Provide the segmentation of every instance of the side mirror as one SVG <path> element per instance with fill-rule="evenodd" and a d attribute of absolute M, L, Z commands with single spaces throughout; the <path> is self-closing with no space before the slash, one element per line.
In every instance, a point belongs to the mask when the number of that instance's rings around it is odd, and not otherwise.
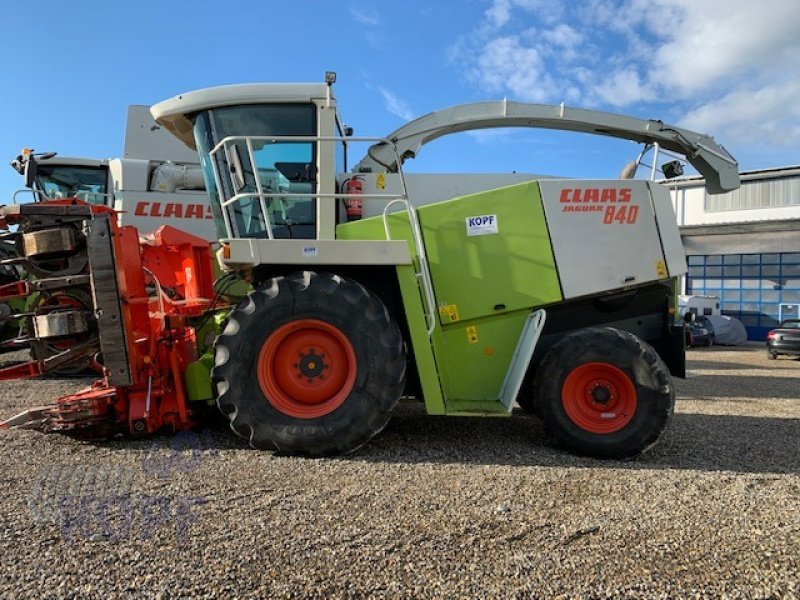
<path fill-rule="evenodd" d="M 38 166 L 36 160 L 31 154 L 24 163 L 24 183 L 25 187 L 29 188 L 33 188 L 36 178 L 38 170 Z"/>

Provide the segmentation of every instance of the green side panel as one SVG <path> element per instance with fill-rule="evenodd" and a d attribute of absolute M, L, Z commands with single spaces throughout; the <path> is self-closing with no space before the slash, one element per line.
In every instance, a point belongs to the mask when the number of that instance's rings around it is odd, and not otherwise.
<path fill-rule="evenodd" d="M 445 402 L 440 381 L 440 376 L 430 339 L 428 337 L 423 302 L 415 273 L 414 267 L 407 265 L 398 265 L 396 269 L 413 351 L 427 412 L 436 415 L 445 414 Z M 356 240 L 386 240 L 384 225 L 381 216 L 367 219 L 340 224 L 337 228 L 337 239 Z M 416 264 L 416 257 L 414 253 L 410 226 L 406 211 L 389 215 L 389 223 L 392 239 L 408 239 L 412 257 Z M 437 327 L 435 336 L 441 334 Z"/>
<path fill-rule="evenodd" d="M 443 323 L 459 320 L 469 320 L 558 302 L 563 300 L 537 181 L 527 182 L 421 207 L 418 211 L 437 301 L 440 307 L 448 307 L 441 316 Z M 468 226 L 468 218 L 491 217 L 496 232 L 489 226 L 483 235 L 468 235 L 479 228 Z"/>
<path fill-rule="evenodd" d="M 408 323 L 413 351 L 427 412 L 431 414 L 445 414 L 445 403 L 440 382 L 439 372 L 431 343 L 428 337 L 423 304 L 413 267 L 406 265 L 397 266 L 397 272 L 406 318 Z"/>
<path fill-rule="evenodd" d="M 356 221 L 339 224 L 336 229 L 336 238 L 343 240 L 385 240 L 386 236 L 382 217 L 378 216 Z M 415 256 L 412 239 L 411 230 L 407 213 L 403 210 L 389 215 L 388 222 L 392 239 L 398 240 L 407 239 L 412 257 Z"/>
<path fill-rule="evenodd" d="M 184 380 L 187 397 L 189 401 L 206 401 L 209 405 L 213 404 L 213 396 L 210 373 L 214 363 L 213 355 L 210 352 L 202 356 L 196 361 L 189 363 L 184 374 Z"/>
<path fill-rule="evenodd" d="M 434 338 L 437 362 L 441 366 L 443 386 L 447 400 L 447 413 L 457 409 L 455 401 L 489 402 L 497 406 L 498 410 L 506 411 L 498 401 L 501 389 L 529 311 L 524 310 L 510 313 L 446 325 L 440 337 Z"/>
<path fill-rule="evenodd" d="M 441 322 L 428 342 L 419 291 L 411 267 L 405 275 L 398 271 L 428 412 L 434 414 L 481 415 L 505 415 L 509 412 L 499 401 L 500 391 L 530 309 L 563 300 L 538 185 L 535 181 L 519 184 L 420 207 L 418 212 Z M 379 217 L 339 225 L 336 231 L 339 239 L 385 239 L 383 220 Z M 402 212 L 388 217 L 392 239 L 411 239 L 407 216 Z M 469 218 L 491 217 L 488 228 L 470 226 Z M 429 399 L 429 390 L 434 390 L 435 398 Z"/>
<path fill-rule="evenodd" d="M 512 413 L 504 407 L 502 403 L 496 400 L 492 401 L 476 401 L 452 399 L 447 401 L 447 416 L 460 416 L 471 417 L 475 416 L 488 417 L 509 417 Z"/>

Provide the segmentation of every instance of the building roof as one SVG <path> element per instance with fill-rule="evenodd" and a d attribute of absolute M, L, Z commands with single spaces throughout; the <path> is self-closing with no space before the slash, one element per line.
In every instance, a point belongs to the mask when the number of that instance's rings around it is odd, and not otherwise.
<path fill-rule="evenodd" d="M 795 165 L 791 166 L 786 166 L 744 171 L 739 172 L 741 181 L 751 181 L 765 179 L 777 179 L 785 177 L 791 177 L 800 175 L 800 165 Z M 696 175 L 666 180 L 659 180 L 659 182 L 671 187 L 698 187 L 704 185 L 705 179 L 700 175 Z"/>
<path fill-rule="evenodd" d="M 741 222 L 732 222 L 709 224 L 683 225 L 679 227 L 682 236 L 719 235 L 780 232 L 786 231 L 795 232 L 800 232 L 800 218 L 796 219 L 777 219 Z"/>

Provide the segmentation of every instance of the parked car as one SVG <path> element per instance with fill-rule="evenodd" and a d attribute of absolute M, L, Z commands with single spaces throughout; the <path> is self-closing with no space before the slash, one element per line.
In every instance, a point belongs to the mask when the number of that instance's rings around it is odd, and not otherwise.
<path fill-rule="evenodd" d="M 748 338 L 746 329 L 742 322 L 735 318 L 727 315 L 704 315 L 702 316 L 697 316 L 695 320 L 696 324 L 708 330 L 712 338 L 714 345 L 718 345 L 737 346 L 745 343 Z"/>
<path fill-rule="evenodd" d="M 790 319 L 782 322 L 778 328 L 771 331 L 767 334 L 767 347 L 768 359 L 775 360 L 779 354 L 800 356 L 800 319 Z"/>
<path fill-rule="evenodd" d="M 685 339 L 687 347 L 706 346 L 711 346 L 713 343 L 713 335 L 708 328 L 699 322 L 693 322 L 685 323 Z"/>

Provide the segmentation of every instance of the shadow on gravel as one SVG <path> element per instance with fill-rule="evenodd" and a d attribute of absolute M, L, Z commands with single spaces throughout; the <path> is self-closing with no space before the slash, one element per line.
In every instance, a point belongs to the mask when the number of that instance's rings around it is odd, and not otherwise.
<path fill-rule="evenodd" d="M 430 417 L 419 407 L 402 406 L 384 431 L 368 445 L 352 455 L 338 459 L 375 462 L 507 465 L 617 469 L 678 469 L 708 471 L 721 470 L 754 473 L 800 473 L 800 420 L 730 416 L 676 414 L 671 427 L 659 444 L 643 457 L 625 461 L 599 460 L 575 456 L 551 447 L 538 419 L 516 412 L 511 419 Z"/>
<path fill-rule="evenodd" d="M 660 443 L 642 457 L 624 461 L 600 460 L 576 456 L 553 447 L 538 420 L 517 410 L 511 418 L 432 417 L 426 414 L 423 405 L 400 405 L 385 430 L 364 447 L 349 456 L 333 457 L 331 461 L 409 464 L 460 464 L 641 470 L 650 469 L 787 474 L 800 473 L 800 419 L 786 419 L 676 413 L 671 426 Z M 79 443 L 113 452 L 120 451 L 145 457 L 155 449 L 166 451 L 175 448 L 175 436 L 163 435 L 138 438 L 119 438 L 103 442 L 80 442 L 56 435 L 47 436 L 47 443 L 69 446 Z M 254 452 L 223 423 L 217 422 L 196 433 L 202 452 L 235 451 Z M 302 458 L 298 458 L 298 468 L 302 468 Z"/>
<path fill-rule="evenodd" d="M 744 368 L 751 370 L 771 371 L 774 366 L 768 366 L 756 364 L 744 365 L 740 363 L 720 362 L 716 362 L 708 360 L 704 360 L 694 359 L 692 362 L 687 364 L 687 371 L 691 372 L 699 370 L 721 370 L 740 371 Z"/>
<path fill-rule="evenodd" d="M 719 398 L 727 400 L 733 398 L 746 398 L 753 401 L 760 399 L 788 399 L 799 402 L 798 397 L 798 392 L 800 388 L 800 379 L 783 376 L 777 377 L 769 375 L 746 376 L 708 375 L 703 374 L 693 377 L 686 381 L 674 380 L 679 399 L 699 400 L 705 397 Z"/>

